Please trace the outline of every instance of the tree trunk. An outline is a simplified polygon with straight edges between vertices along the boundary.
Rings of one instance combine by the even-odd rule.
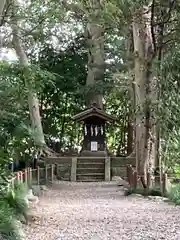
[[[30,85],[27,80],[26,85],[27,89],[28,87],[28,101],[30,116],[32,127],[34,135],[34,139],[35,145],[42,148],[46,145],[43,130],[41,120],[39,108],[39,102],[36,94],[32,89]],[[21,40],[20,37],[21,36],[20,33],[17,21],[16,22],[13,18],[12,28],[13,36],[13,42],[14,48],[19,59],[20,65],[25,67],[26,69],[27,67],[27,72],[28,74],[28,69],[29,65],[30,65]],[[25,74],[27,78],[29,77],[27,76],[29,75]]]
[[[155,89],[153,87],[156,80],[153,76],[151,70],[154,50],[153,45],[151,30],[151,10],[147,8],[143,8],[134,15],[133,24],[133,31],[134,53],[134,68],[135,84],[136,118],[136,162],[138,165],[138,171],[141,176],[141,180],[144,187],[147,188],[147,171],[149,171],[153,168],[154,164],[154,153],[155,141],[154,137],[155,131],[154,132],[155,124],[154,120],[153,112],[151,108],[151,104],[155,97],[154,93]]]
[[[126,42],[128,67],[129,79],[128,84],[129,86],[128,91],[129,89],[130,107],[130,111],[128,116],[127,131],[127,155],[130,156],[131,156],[131,154],[135,153],[134,142],[134,134],[135,116],[134,118],[135,112],[135,101],[134,82],[134,78],[132,75],[132,70],[134,67],[134,62],[132,57],[133,53],[133,38],[132,27],[130,27],[128,37]]]
[[[93,103],[96,103],[99,108],[103,109],[102,97],[103,93],[101,89],[98,89],[98,91],[96,91],[95,86],[92,90],[93,85],[100,83],[104,80],[105,63],[104,44],[104,28],[102,24],[101,23],[101,8],[99,0],[90,0],[91,4],[88,4],[91,6],[90,13],[87,11],[88,15],[86,16],[88,21],[85,31],[85,36],[87,40],[88,52],[88,71],[87,75],[86,84],[89,87],[91,87],[91,91],[87,94],[87,106],[89,106]]]
[[[130,155],[133,151],[133,133],[134,131],[132,122],[130,120],[128,121],[127,132],[127,155]]]
[[[7,0],[0,0],[0,24],[3,17],[3,12],[5,7],[6,1]]]

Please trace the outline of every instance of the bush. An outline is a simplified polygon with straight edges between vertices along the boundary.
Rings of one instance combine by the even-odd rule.
[[[180,205],[180,184],[175,184],[177,185],[172,185],[172,187],[170,189],[168,193],[168,199],[172,202],[173,202],[178,205]]]
[[[20,240],[20,235],[18,229],[18,227],[16,223],[16,218],[15,214],[13,210],[6,201],[7,200],[1,199],[0,202],[0,236],[5,240],[11,240],[9,239],[16,240]]]
[[[13,190],[9,191],[9,192],[4,198],[4,199],[9,205],[13,210],[16,216],[19,217],[21,215],[25,216],[27,215],[28,205],[25,199],[25,195],[21,193],[19,189],[15,190],[17,189]]]
[[[27,215],[28,205],[25,199],[26,192],[26,188],[24,184],[19,183],[15,183],[14,189],[12,189],[7,193],[1,194],[0,203],[0,236],[5,240],[19,240],[21,239],[21,235],[20,233],[21,229],[19,229],[18,222],[19,217],[22,215],[26,218]]]

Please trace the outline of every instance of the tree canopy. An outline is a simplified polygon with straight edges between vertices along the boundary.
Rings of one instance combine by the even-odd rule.
[[[2,58],[0,65],[1,72],[0,95],[1,110],[0,119],[0,150],[5,152],[10,160],[16,161],[20,159],[30,159],[37,148],[49,154],[49,148],[53,148],[56,153],[70,152],[80,148],[82,139],[81,124],[73,121],[72,117],[87,107],[87,101],[94,99],[103,103],[104,110],[117,117],[115,124],[109,124],[107,130],[107,141],[109,150],[114,154],[121,155],[139,154],[139,171],[144,171],[144,165],[156,167],[159,163],[158,157],[166,162],[167,169],[174,162],[178,164],[180,139],[179,138],[180,125],[179,120],[179,54],[179,1],[161,1],[157,0],[149,1],[142,0],[132,1],[121,1],[111,0],[95,1],[91,0],[85,1],[79,0],[71,3],[67,1],[37,1],[29,0],[24,2],[11,0],[1,2],[0,8],[1,18],[1,51],[12,50],[14,57],[11,61],[7,55],[1,54]]]

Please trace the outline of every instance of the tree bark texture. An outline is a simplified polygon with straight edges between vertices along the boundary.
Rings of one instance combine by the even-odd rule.
[[[135,110],[135,100],[134,81],[134,77],[132,73],[134,66],[134,62],[132,57],[133,53],[133,38],[132,27],[130,27],[128,37],[126,41],[127,54],[128,68],[128,72],[129,76],[128,85],[129,86],[128,91],[129,89],[130,107],[131,111],[129,113],[127,127],[127,155],[130,156],[135,153],[135,130],[134,125],[135,127]]]
[[[0,0],[0,23],[3,17],[3,12],[6,4],[6,0]]]
[[[34,134],[34,141],[37,146],[43,147],[45,144],[44,134],[43,131],[40,114],[39,103],[37,96],[32,89],[30,83],[29,84],[27,80],[28,95],[28,102],[30,115],[31,123]],[[24,75],[28,77],[28,69],[29,65],[30,65],[21,40],[21,35],[19,30],[18,23],[17,21],[13,20],[12,25],[13,38],[13,42],[14,48],[19,59],[20,65],[26,67],[23,69],[26,69],[27,67],[27,74]]]
[[[145,188],[147,184],[147,171],[152,172],[154,167],[155,153],[155,125],[154,116],[153,103],[156,99],[156,79],[153,75],[152,70],[152,64],[154,51],[152,35],[150,21],[151,23],[151,11],[148,7],[144,7],[135,14],[133,20],[133,31],[134,53],[134,65],[135,87],[135,94],[136,116],[136,155],[138,167],[137,166],[138,171],[141,176],[141,180]]]
[[[87,41],[88,55],[88,70],[86,82],[87,87],[91,88],[90,92],[87,95],[86,102],[87,100],[87,106],[89,106],[93,103],[95,102],[99,108],[103,108],[102,98],[103,96],[103,91],[99,88],[97,92],[96,90],[96,86],[95,88],[94,85],[100,83],[104,80],[105,64],[104,43],[104,30],[103,23],[101,23],[101,10],[100,1],[98,0],[91,0],[90,10],[86,12],[87,23],[85,29],[85,36]]]

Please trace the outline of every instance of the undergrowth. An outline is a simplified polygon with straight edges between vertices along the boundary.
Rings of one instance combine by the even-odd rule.
[[[173,184],[169,190],[168,194],[168,198],[169,200],[177,205],[180,205],[180,184],[175,184],[174,186]]]
[[[20,228],[17,220],[19,219],[20,215],[23,215],[25,217],[27,213],[28,207],[27,201],[25,199],[26,192],[26,188],[24,184],[20,183],[15,183],[14,189],[10,189],[9,191],[5,193],[1,192],[0,197],[0,235],[1,239],[6,240],[21,240],[21,230]]]

